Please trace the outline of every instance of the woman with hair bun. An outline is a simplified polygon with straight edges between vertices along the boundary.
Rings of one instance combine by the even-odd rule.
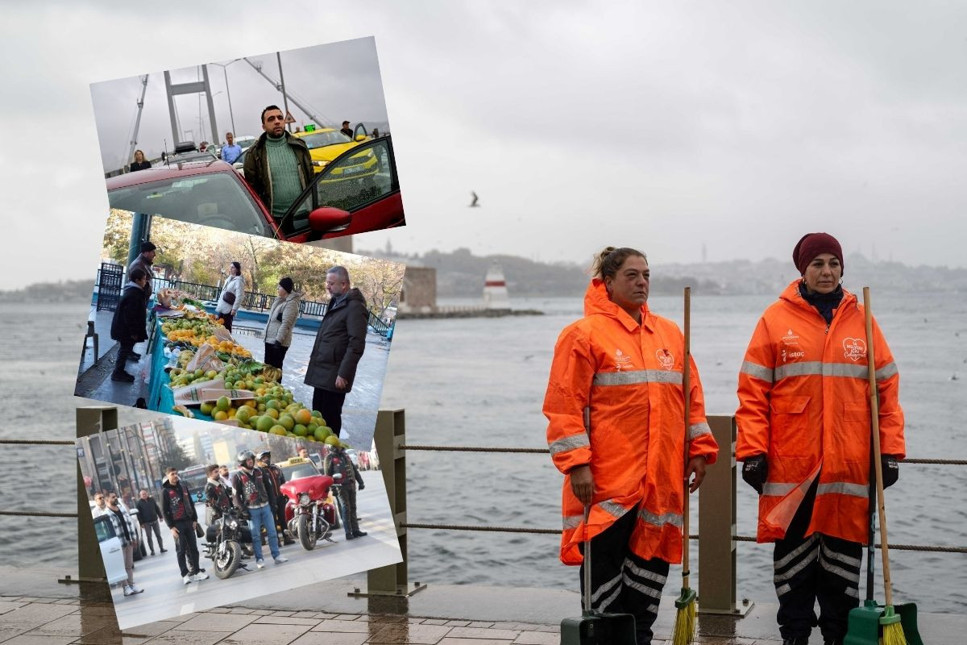
[[[549,421],[547,438],[554,465],[565,475],[562,507],[564,528],[560,556],[563,563],[583,566],[584,540],[589,540],[593,562],[590,594],[592,610],[634,614],[639,645],[650,643],[661,594],[671,564],[682,560],[683,482],[688,480],[691,493],[703,482],[706,466],[716,461],[718,447],[706,422],[700,379],[693,361],[689,361],[688,459],[685,454],[684,337],[676,324],[651,312],[647,305],[651,273],[645,255],[636,249],[608,247],[598,254],[592,269],[593,277],[585,295],[585,317],[564,329],[556,343],[543,410]]]

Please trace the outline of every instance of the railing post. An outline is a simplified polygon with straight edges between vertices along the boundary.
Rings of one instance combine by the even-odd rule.
[[[408,577],[406,513],[406,482],[405,451],[401,448],[405,443],[405,410],[378,410],[374,439],[391,511],[394,520],[403,562],[370,570],[367,576],[367,596],[407,596],[422,589],[426,585],[419,585],[411,592],[409,588]]]
[[[705,614],[744,615],[752,605],[736,608],[736,471],[735,450],[736,426],[734,416],[708,416],[708,422],[720,449],[718,462],[708,470],[700,491],[699,506],[699,612]]]
[[[106,581],[106,574],[98,540],[94,531],[88,495],[78,461],[77,466],[77,521],[79,578],[81,582],[96,581]],[[76,436],[79,438],[118,428],[118,415],[116,407],[81,407],[76,409]]]

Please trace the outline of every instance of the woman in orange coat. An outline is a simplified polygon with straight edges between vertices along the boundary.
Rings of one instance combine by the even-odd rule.
[[[757,542],[774,542],[774,579],[779,602],[778,620],[784,645],[806,645],[812,626],[819,625],[826,644],[841,644],[846,633],[848,612],[859,604],[858,586],[863,544],[868,540],[871,437],[865,315],[855,296],[842,288],[843,256],[839,241],[824,232],[805,235],[794,248],[793,261],[803,277],[791,283],[760,319],[746,353],[739,377],[736,458],[743,463],[743,478],[760,493]],[[899,459],[904,458],[903,414],[898,401],[899,376],[891,352],[874,320],[873,339],[879,402],[879,424],[885,486],[896,482]],[[820,611],[818,622],[813,607],[818,600]]]
[[[547,438],[555,466],[564,474],[561,558],[566,565],[583,564],[582,541],[589,538],[593,563],[590,595],[593,609],[635,614],[639,644],[650,643],[661,594],[671,562],[681,562],[684,482],[689,480],[692,493],[701,484],[707,464],[715,463],[718,448],[706,422],[701,385],[694,363],[690,363],[690,393],[688,463],[686,470],[685,414],[683,385],[684,339],[677,325],[650,312],[646,304],[651,274],[644,254],[630,248],[607,248],[599,254],[585,298],[585,317],[565,329],[557,341],[543,410],[549,421]],[[588,523],[583,522],[586,505],[590,506]]]

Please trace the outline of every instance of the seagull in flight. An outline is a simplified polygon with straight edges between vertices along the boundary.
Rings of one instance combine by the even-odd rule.
[[[479,202],[478,204],[479,199],[477,195],[474,191],[471,191],[472,197],[472,201],[469,205],[469,207],[479,207]]]

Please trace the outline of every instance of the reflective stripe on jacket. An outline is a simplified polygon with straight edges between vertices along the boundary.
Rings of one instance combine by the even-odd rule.
[[[577,465],[590,464],[595,489],[586,538],[595,537],[631,509],[638,508],[638,519],[629,547],[642,558],[658,557],[669,562],[681,561],[684,460],[684,398],[682,385],[684,341],[681,331],[673,322],[653,314],[643,306],[641,326],[609,299],[603,282],[594,279],[585,296],[585,318],[565,328],[556,344],[543,410],[549,421],[547,437],[554,464],[565,475],[562,510],[564,519],[560,558],[566,564],[578,564],[583,560],[577,546],[584,540],[583,507],[571,490],[569,471]],[[700,380],[693,360],[691,364],[689,433],[691,439],[689,457],[704,455],[710,465],[716,460],[718,448],[707,424]],[[584,408],[590,407],[590,437],[584,427]]]
[[[768,461],[768,478],[759,501],[758,542],[769,542],[783,538],[792,517],[814,477],[819,475],[819,484],[808,535],[815,532],[865,544],[868,531],[868,496],[871,438],[870,406],[864,310],[854,295],[846,291],[828,326],[818,311],[800,295],[797,279],[784,290],[778,301],[766,309],[755,330],[739,373],[736,458],[740,461],[765,453]],[[905,457],[903,414],[898,401],[899,375],[891,352],[874,319],[873,336],[879,411],[881,453]]]

